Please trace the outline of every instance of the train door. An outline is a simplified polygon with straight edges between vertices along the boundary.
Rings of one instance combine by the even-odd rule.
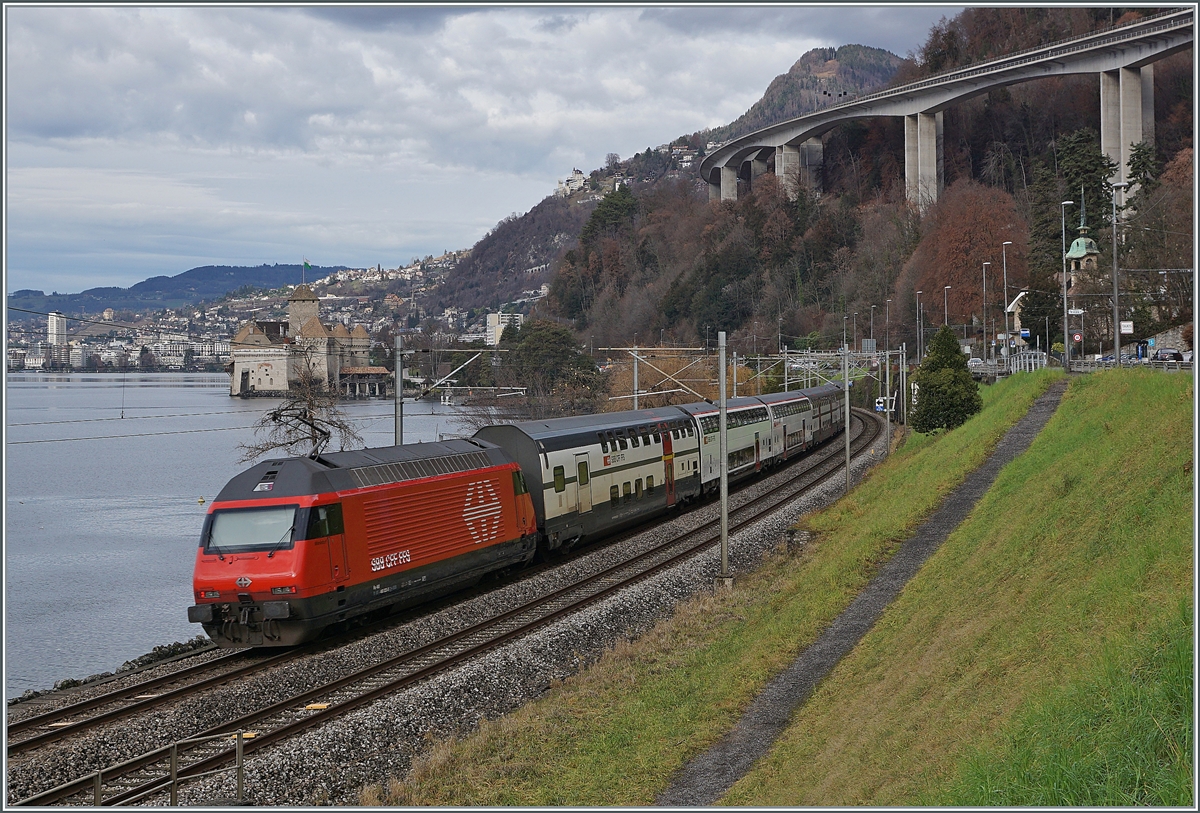
[[[664,467],[664,479],[666,491],[666,505],[671,506],[675,504],[675,493],[674,470],[675,466],[674,457],[672,431],[668,424],[664,423],[659,425],[659,430],[662,440],[662,456]]]
[[[336,583],[346,581],[349,576],[349,570],[347,566],[344,533],[329,536],[328,547],[330,559],[330,566],[332,581]]]
[[[761,471],[761,467],[762,463],[761,458],[761,454],[760,433],[755,432],[754,437],[755,467],[756,472]]]
[[[576,508],[579,513],[591,512],[592,502],[590,482],[590,474],[587,453],[575,455],[577,474],[576,484],[577,488],[576,499]]]
[[[316,538],[319,545],[323,540],[328,553],[331,581],[337,583],[346,581],[349,576],[349,568],[346,554],[342,508],[340,502],[328,505],[311,508],[307,538]]]

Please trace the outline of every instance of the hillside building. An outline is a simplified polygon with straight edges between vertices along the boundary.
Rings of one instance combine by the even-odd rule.
[[[318,382],[345,397],[383,397],[388,393],[387,380],[391,375],[386,368],[369,366],[370,336],[360,324],[349,330],[341,322],[329,327],[321,323],[319,316],[320,301],[308,286],[301,284],[288,299],[288,318],[286,322],[252,321],[245,324],[232,339],[230,370],[230,396],[285,396],[299,381],[306,367]]]
[[[524,315],[519,313],[488,313],[487,317],[486,330],[486,343],[490,346],[498,345],[504,330],[507,326],[512,325],[519,329],[523,325]]]

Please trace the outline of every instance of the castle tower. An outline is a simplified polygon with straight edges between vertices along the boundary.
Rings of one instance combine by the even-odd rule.
[[[289,336],[294,337],[298,336],[302,327],[310,320],[318,317],[319,309],[319,300],[307,285],[301,283],[293,292],[288,301],[288,330]]]

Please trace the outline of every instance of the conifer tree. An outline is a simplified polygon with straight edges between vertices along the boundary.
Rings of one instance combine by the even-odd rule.
[[[913,378],[918,387],[917,402],[912,417],[912,427],[915,432],[927,433],[942,429],[955,429],[982,408],[982,399],[977,385],[972,378],[957,338],[948,326],[943,325],[931,341],[927,354]]]

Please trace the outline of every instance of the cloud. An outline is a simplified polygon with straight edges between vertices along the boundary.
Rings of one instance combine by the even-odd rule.
[[[813,46],[859,42],[902,51],[917,47],[930,23],[955,10],[930,8],[450,6],[436,7],[58,7],[7,7],[7,130],[9,166],[9,289],[23,277],[86,272],[62,251],[75,243],[99,283],[142,273],[180,273],[190,262],[281,261],[312,246],[329,251],[329,264],[395,250],[402,259],[471,245],[502,217],[534,206],[573,167],[599,167],[609,151],[628,156],[681,135],[733,121],[758,99],[771,80]]]

